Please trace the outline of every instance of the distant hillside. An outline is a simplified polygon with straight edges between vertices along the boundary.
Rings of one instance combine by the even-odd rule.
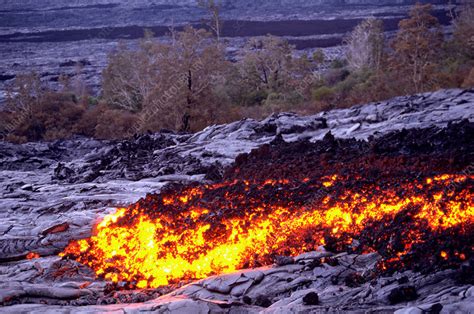
[[[116,6],[121,5],[133,7],[138,6],[155,6],[159,5],[178,6],[196,6],[197,0],[44,0],[40,1],[34,0],[0,0],[0,11],[21,10],[39,10],[59,8],[103,6],[105,5]],[[299,7],[308,7],[318,5],[323,5],[327,6],[336,5],[393,5],[414,4],[417,2],[423,2],[437,4],[445,4],[457,1],[439,0],[375,0],[281,0],[277,1],[269,0],[224,0],[226,6],[231,7],[249,7],[289,5],[293,5]]]

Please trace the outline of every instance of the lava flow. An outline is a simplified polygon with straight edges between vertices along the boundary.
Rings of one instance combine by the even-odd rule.
[[[200,279],[208,276],[271,263],[276,256],[292,256],[317,249],[322,245],[337,251],[350,249],[362,252],[378,252],[383,257],[382,268],[415,267],[427,262],[427,253],[432,263],[449,266],[454,263],[461,263],[472,256],[474,228],[473,176],[462,174],[441,174],[414,179],[387,177],[376,184],[361,177],[334,174],[297,180],[281,179],[260,181],[254,180],[231,180],[212,185],[198,185],[180,188],[157,195],[150,195],[129,208],[121,208],[114,214],[105,217],[96,229],[95,236],[71,243],[62,255],[71,257],[95,270],[98,275],[115,282],[126,281],[140,288],[162,286],[182,280]]]

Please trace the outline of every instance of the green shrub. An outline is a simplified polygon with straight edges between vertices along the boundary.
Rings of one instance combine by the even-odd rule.
[[[312,99],[316,101],[327,101],[333,98],[335,94],[334,90],[331,88],[326,86],[322,86],[313,91],[312,95]]]
[[[265,103],[265,100],[267,100],[269,96],[268,92],[265,90],[252,90],[246,94],[242,95],[242,104],[246,106],[250,106],[261,105]]]
[[[74,134],[73,130],[76,123],[81,119],[84,109],[81,105],[76,104],[70,94],[66,94],[49,92],[42,96],[39,101],[27,105],[28,110],[20,109],[11,113],[11,118],[14,123],[14,129],[10,132],[12,137],[19,138],[24,138],[28,141],[51,140],[70,137]]]

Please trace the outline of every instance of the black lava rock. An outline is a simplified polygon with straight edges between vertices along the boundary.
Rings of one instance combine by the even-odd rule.
[[[441,313],[442,309],[443,309],[443,305],[439,303],[435,303],[437,304],[433,304],[426,312],[430,314],[437,314]]]
[[[406,302],[415,300],[418,298],[418,294],[414,286],[399,286],[391,291],[388,296],[388,301],[389,301],[391,305],[397,304],[402,302]]]
[[[364,277],[361,274],[357,273],[352,273],[343,279],[346,286],[354,288],[354,287],[358,287],[366,282],[365,281]]]
[[[262,307],[264,307],[266,308],[271,306],[272,304],[272,303],[268,297],[261,295],[259,295],[255,300],[254,306],[255,305]]]
[[[294,259],[292,257],[282,256],[276,256],[275,259],[275,264],[279,266],[282,266],[294,264]]]
[[[400,284],[405,284],[409,282],[409,280],[407,276],[404,276],[400,278],[396,281]]]
[[[309,306],[310,305],[318,305],[319,303],[319,297],[317,293],[315,292],[310,292],[303,297],[303,302],[304,304]]]
[[[250,305],[252,302],[252,300],[249,296],[245,295],[244,297],[243,295],[242,301],[246,304]]]
[[[58,163],[57,167],[54,170],[54,179],[63,180],[69,179],[69,178],[75,174],[74,170],[71,169],[65,166],[61,163]]]
[[[474,258],[470,258],[472,259],[467,263],[463,263],[465,264],[461,266],[455,277],[457,283],[462,284],[474,284]]]

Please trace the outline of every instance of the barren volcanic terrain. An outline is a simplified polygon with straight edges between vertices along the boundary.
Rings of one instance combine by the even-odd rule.
[[[379,313],[474,312],[474,173],[474,90],[443,90],[304,117],[289,113],[271,116],[262,121],[247,119],[226,125],[212,126],[196,134],[157,133],[123,141],[100,141],[83,138],[47,143],[14,144],[0,143],[0,306],[0,312],[40,312],[148,311],[186,313],[269,313],[350,311]]]

